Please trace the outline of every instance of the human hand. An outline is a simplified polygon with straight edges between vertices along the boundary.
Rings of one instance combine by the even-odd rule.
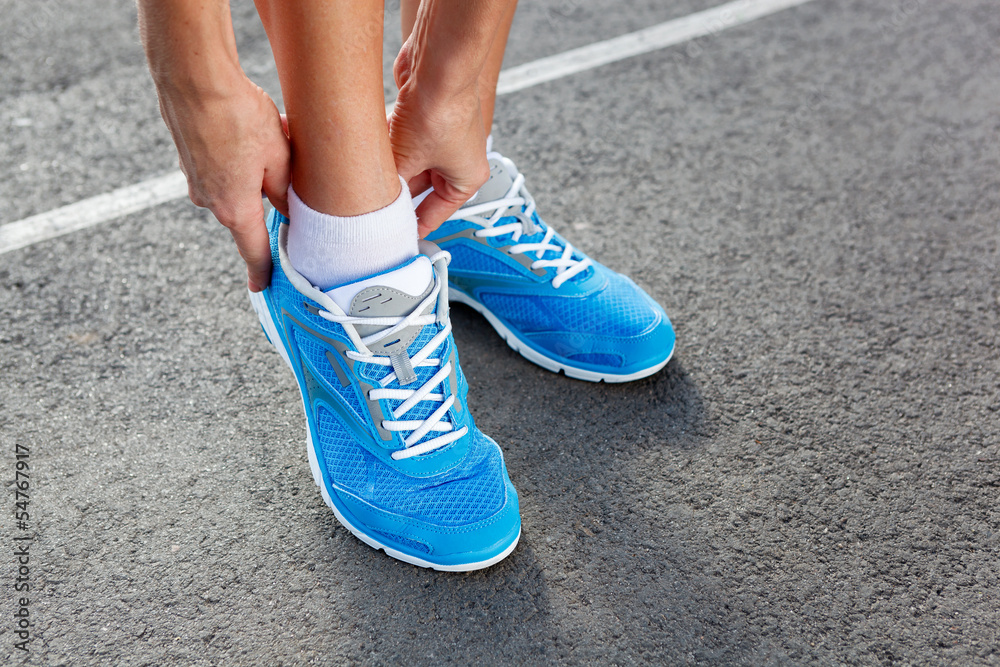
[[[287,216],[287,192],[290,180],[290,151],[286,121],[267,94],[241,73],[230,84],[208,91],[181,90],[161,85],[159,91],[161,113],[170,130],[178,150],[180,166],[188,180],[190,198],[195,205],[210,209],[220,223],[229,229],[247,266],[249,290],[259,292],[269,284],[271,268],[270,244],[264,221],[263,192],[277,209]]]
[[[413,63],[413,37],[404,44],[394,64],[394,75],[399,91],[389,124],[390,140],[398,172],[408,184],[412,195],[420,194],[433,187],[432,191],[417,208],[418,232],[422,238],[436,229],[453,213],[477,192],[489,177],[489,167],[486,157],[486,134],[483,125],[478,86],[474,85],[452,90],[433,80],[421,80]]]

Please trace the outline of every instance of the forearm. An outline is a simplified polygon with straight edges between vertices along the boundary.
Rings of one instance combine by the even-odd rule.
[[[194,95],[215,93],[226,90],[243,76],[239,63],[228,0],[137,0],[140,32],[154,82],[163,99],[163,92],[176,91]]]
[[[421,0],[412,35],[413,60],[412,73],[419,81],[419,88],[434,95],[451,95],[476,88],[481,73],[490,53],[495,37],[510,4],[511,0]]]

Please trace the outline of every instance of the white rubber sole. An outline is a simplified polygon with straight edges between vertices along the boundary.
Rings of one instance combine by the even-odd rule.
[[[325,503],[334,513],[338,521],[362,542],[378,550],[384,551],[388,556],[416,566],[449,572],[469,572],[487,568],[499,562],[508,556],[519,543],[520,531],[511,544],[500,553],[488,559],[471,563],[452,565],[446,565],[435,563],[401,552],[378,541],[354,526],[335,505],[326,487],[315,451],[308,422],[308,408],[305,401],[306,394],[300,388],[303,408],[307,423],[307,439],[306,446],[308,459],[313,478]],[[281,339],[265,299],[262,293],[249,292],[250,301],[269,340],[298,380],[287,351],[280,343]]]
[[[654,374],[664,367],[672,357],[674,350],[661,362],[651,367],[629,374],[619,374],[599,373],[557,362],[543,355],[518,339],[516,335],[488,310],[484,305],[456,289],[449,289],[449,300],[469,306],[485,317],[490,324],[514,351],[533,363],[555,373],[563,372],[567,377],[593,382],[624,383],[644,378]]]

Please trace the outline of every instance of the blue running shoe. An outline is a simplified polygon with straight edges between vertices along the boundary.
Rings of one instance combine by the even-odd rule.
[[[420,255],[396,269],[323,292],[314,287],[292,268],[286,253],[287,219],[273,211],[268,221],[274,267],[269,288],[249,295],[266,336],[295,374],[307,418],[307,451],[314,479],[339,521],[362,541],[410,564],[447,571],[468,571],[487,567],[505,558],[517,544],[521,526],[517,494],[508,477],[500,447],[477,428],[465,403],[468,386],[459,364],[448,313],[447,253],[424,241]]]
[[[575,249],[537,216],[534,202],[513,162],[496,152],[488,152],[492,176],[478,193],[428,238],[452,255],[449,271],[450,300],[468,305],[480,312],[515,351],[544,368],[588,381],[625,382],[649,376],[665,366],[674,351],[675,335],[665,311],[629,278],[615,273]]]

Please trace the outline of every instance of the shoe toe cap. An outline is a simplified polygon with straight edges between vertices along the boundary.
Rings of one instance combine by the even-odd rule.
[[[603,371],[623,375],[632,374],[661,365],[671,357],[675,346],[675,333],[667,316],[663,314],[641,333],[629,337],[611,336],[596,332],[550,332],[530,334],[526,336],[530,343],[545,350],[549,356],[562,359],[574,366],[597,372]]]
[[[396,551],[393,555],[415,563],[445,569],[476,569],[503,555],[517,541],[520,531],[519,504],[517,494],[508,477],[499,448],[490,438],[475,429],[473,435],[480,454],[473,454],[471,463],[442,474],[411,481],[407,487],[393,491],[390,498],[386,479],[377,487],[369,487],[367,493],[360,489],[333,488],[335,503],[343,521],[367,543]]]
[[[675,332],[665,310],[630,279],[605,269],[608,276],[607,286],[596,295],[581,300],[578,310],[590,309],[590,317],[577,317],[561,330],[526,332],[525,335],[532,344],[573,365],[587,369],[625,375],[662,365],[672,355],[675,344]]]
[[[340,493],[338,498],[350,515],[344,517],[357,534],[367,542],[375,541],[374,546],[391,549],[415,564],[428,565],[442,569],[474,569],[490,564],[507,551],[519,537],[521,525],[517,495],[511,482],[505,481],[505,500],[499,511],[489,516],[467,524],[445,525],[386,511],[350,494]]]

